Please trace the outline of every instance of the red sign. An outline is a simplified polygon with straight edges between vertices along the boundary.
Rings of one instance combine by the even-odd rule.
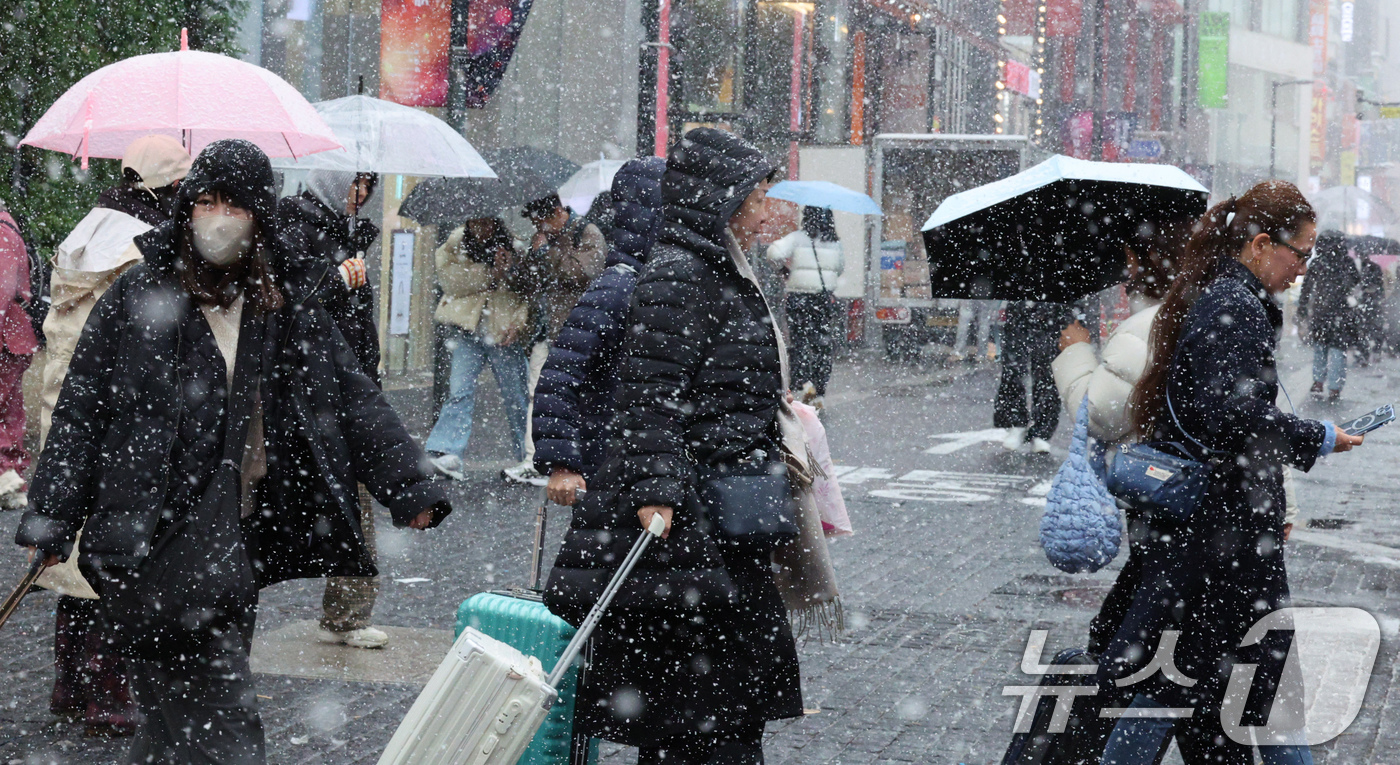
[[[1093,125],[1093,111],[1080,111],[1073,114],[1068,118],[1065,133],[1065,153],[1075,158],[1086,159],[1090,158],[1092,153]]]
[[[1040,98],[1040,75],[1025,64],[1009,59],[1005,64],[1004,74],[1006,87],[1014,92],[1033,98]]]
[[[380,98],[408,106],[430,107],[445,106],[447,102],[450,59],[451,0],[382,0],[381,41]]]

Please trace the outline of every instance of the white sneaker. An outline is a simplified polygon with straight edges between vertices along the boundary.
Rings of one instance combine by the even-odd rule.
[[[439,454],[430,455],[430,461],[437,470],[444,475],[454,480],[461,481],[465,479],[462,460],[457,455]]]
[[[540,487],[548,486],[548,478],[536,471],[532,463],[528,462],[523,462],[515,466],[502,471],[502,476],[505,480],[523,484],[527,484]]]
[[[1034,453],[1050,453],[1050,445],[1047,440],[1040,438],[1033,438],[1031,441],[1031,451]]]
[[[381,649],[389,642],[389,635],[382,630],[371,626],[358,629],[347,632],[336,632],[322,628],[318,628],[317,638],[320,642],[330,644],[342,644],[350,647],[364,649]]]
[[[1017,451],[1025,442],[1028,428],[1024,427],[1014,427],[1008,429],[1008,433],[1002,443],[1003,447],[1010,451]]]

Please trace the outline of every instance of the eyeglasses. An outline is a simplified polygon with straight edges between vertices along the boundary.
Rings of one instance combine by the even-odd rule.
[[[1291,251],[1305,264],[1309,261],[1313,254],[1313,250],[1304,251],[1297,248],[1285,241],[1271,237],[1276,245],[1282,246]]]

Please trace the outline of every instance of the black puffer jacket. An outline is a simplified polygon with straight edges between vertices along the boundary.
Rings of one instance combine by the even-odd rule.
[[[1316,254],[1310,263],[1299,298],[1298,316],[1308,320],[1308,339],[1312,345],[1333,348],[1349,349],[1355,346],[1360,338],[1361,320],[1360,300],[1362,296],[1362,279],[1357,267],[1348,254],[1349,241],[1345,235],[1336,231],[1327,231],[1318,236],[1314,250]]]
[[[608,425],[612,417],[614,393],[632,298],[639,272],[650,255],[661,225],[661,179],[667,163],[657,156],[628,161],[615,175],[610,196],[614,205],[609,233],[611,245],[604,270],[593,282],[572,311],[552,346],[535,391],[532,423],[537,470],[547,475],[554,467],[566,468],[591,479],[604,460]]]
[[[264,317],[261,390],[268,471],[260,486],[254,558],[261,585],[298,577],[373,575],[376,571],[363,545],[356,481],[390,509],[396,525],[404,525],[421,512],[432,508],[436,525],[451,509],[422,452],[356,359],[315,296],[321,282],[338,276],[332,264],[285,250],[276,239],[271,167],[259,150],[243,141],[220,141],[205,149],[187,178],[175,218],[135,240],[146,259],[123,274],[97,304],[79,340],[30,489],[29,504],[16,536],[16,543],[67,556],[78,528],[83,527],[82,563],[121,567],[137,566],[148,553],[161,514],[179,494],[169,487],[181,480],[199,481],[213,451],[198,436],[198,430],[218,427],[227,383],[207,325],[176,271],[179,238],[186,231],[193,200],[201,191],[218,188],[252,211],[269,243],[271,262],[286,303]],[[221,179],[219,187],[205,185],[205,175]]]
[[[368,249],[379,233],[379,229],[367,220],[357,220],[354,235],[350,231],[350,216],[330,209],[310,193],[280,199],[277,209],[283,237],[290,250],[330,264],[333,268],[342,262]],[[356,356],[364,373],[378,384],[380,353],[378,333],[375,324],[375,299],[372,286],[367,284],[352,291],[336,271],[331,270],[332,279],[325,280],[318,296]]]
[[[737,595],[714,542],[704,528],[696,493],[697,467],[732,462],[770,444],[783,390],[779,354],[766,303],[755,285],[740,275],[725,246],[727,222],[750,193],[773,169],[763,156],[729,133],[709,129],[692,130],[671,155],[662,184],[664,222],[659,242],[634,291],[630,327],[615,396],[614,443],[589,493],[574,514],[573,524],[551,573],[545,597],[552,611],[576,622],[596,598],[639,531],[636,510],[647,505],[668,505],[676,511],[669,539],[654,543],[616,599],[619,607],[700,609],[730,606]]]

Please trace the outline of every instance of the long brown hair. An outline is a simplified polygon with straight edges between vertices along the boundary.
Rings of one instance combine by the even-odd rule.
[[[1150,353],[1146,370],[1137,383],[1129,399],[1129,410],[1134,429],[1140,437],[1149,438],[1165,407],[1164,400],[1167,378],[1186,315],[1197,298],[1214,277],[1219,266],[1225,259],[1234,257],[1254,238],[1263,233],[1280,242],[1289,242],[1305,224],[1315,222],[1315,210],[1292,183],[1274,180],[1259,183],[1238,198],[1233,197],[1214,206],[1196,223],[1172,285],[1154,320],[1149,343]]]
[[[217,267],[209,263],[194,250],[191,228],[186,225],[179,241],[179,251],[175,266],[182,285],[198,302],[227,308],[241,295],[246,296],[249,305],[255,306],[263,312],[276,311],[283,306],[284,300],[273,276],[266,239],[260,224],[255,226],[252,245],[249,252],[228,267]]]
[[[1128,293],[1142,295],[1157,302],[1165,299],[1177,272],[1188,240],[1197,221],[1193,216],[1144,223],[1124,247],[1136,258],[1138,270],[1125,284]]]

